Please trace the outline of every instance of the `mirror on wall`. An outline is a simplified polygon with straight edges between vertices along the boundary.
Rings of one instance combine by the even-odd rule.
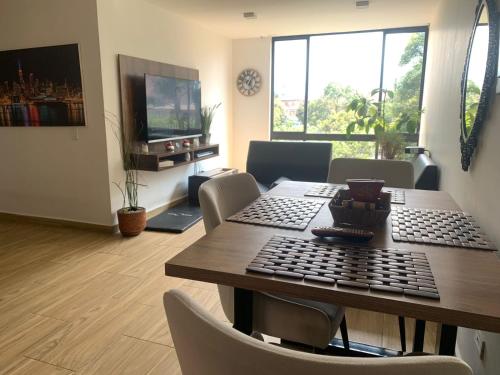
[[[461,105],[461,135],[460,139],[462,158],[462,170],[467,171],[470,165],[471,159],[477,145],[478,136],[485,121],[489,105],[494,96],[496,85],[498,58],[498,20],[495,0],[479,0],[474,17],[474,26],[470,37],[462,80]]]

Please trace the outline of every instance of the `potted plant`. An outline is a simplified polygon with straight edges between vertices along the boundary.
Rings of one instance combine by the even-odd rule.
[[[215,112],[221,105],[221,103],[217,104],[212,106],[206,106],[202,107],[201,112],[201,121],[202,135],[200,138],[200,143],[205,144],[210,144],[210,129],[213,119]]]
[[[122,188],[121,183],[113,182],[122,194],[123,198],[122,208],[117,211],[119,229],[122,235],[126,237],[137,236],[145,229],[146,223],[146,211],[144,207],[139,206],[138,199],[138,190],[139,186],[146,186],[139,183],[138,163],[139,153],[134,152],[135,145],[131,138],[127,135],[125,131],[122,131],[122,140],[120,148],[125,174],[125,183]],[[117,140],[120,140],[120,128],[115,119],[113,117],[111,120],[114,125],[113,131]]]
[[[123,236],[127,237],[136,236],[142,232],[146,226],[146,212],[145,208],[138,205],[138,186],[142,184],[138,184],[138,173],[136,169],[131,168],[129,169],[125,166],[125,185],[123,189],[119,183],[114,182],[122,194],[123,196],[123,203],[122,208],[117,211],[119,229]],[[132,155],[131,158],[135,158]]]
[[[381,97],[381,101],[377,102],[370,98],[359,96],[351,101],[347,107],[354,115],[354,120],[349,123],[346,129],[347,136],[352,134],[356,128],[364,130],[368,134],[373,127],[376,139],[379,148],[381,157],[385,159],[394,159],[401,155],[404,149],[405,142],[404,133],[414,134],[418,128],[421,111],[417,110],[406,112],[402,112],[389,118],[386,113],[388,103],[388,99],[393,99],[394,93],[389,90],[377,88],[371,91],[371,96],[377,95]]]

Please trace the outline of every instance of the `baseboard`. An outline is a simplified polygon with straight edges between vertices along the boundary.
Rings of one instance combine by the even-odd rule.
[[[68,220],[42,217],[18,214],[10,213],[0,212],[0,220],[5,221],[24,223],[29,223],[49,225],[67,227],[78,229],[92,230],[102,232],[112,233],[116,232],[118,225],[108,225],[88,223]]]
[[[0,221],[8,221],[12,222],[41,224],[66,227],[78,229],[90,230],[109,233],[114,233],[118,231],[118,225],[108,225],[88,223],[68,220],[27,215],[11,213],[0,212]],[[157,215],[172,207],[181,203],[187,200],[187,195],[184,195],[169,202],[161,206],[147,212],[147,217],[148,219]]]

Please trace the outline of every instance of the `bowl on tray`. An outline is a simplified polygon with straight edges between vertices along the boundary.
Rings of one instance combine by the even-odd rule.
[[[346,182],[349,187],[350,192],[351,196],[355,201],[364,202],[369,202],[371,203],[376,202],[379,197],[383,186],[384,186],[385,182],[384,180],[368,179],[347,179]]]

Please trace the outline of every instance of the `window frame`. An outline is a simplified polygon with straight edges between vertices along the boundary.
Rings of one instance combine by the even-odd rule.
[[[380,73],[379,88],[383,87],[385,61],[385,55],[386,35],[391,34],[417,32],[424,32],[424,48],[422,66],[422,72],[420,86],[419,109],[422,110],[427,54],[429,30],[429,26],[419,26],[352,31],[283,36],[272,37],[271,62],[271,89],[270,140],[318,141],[375,141],[375,134],[331,134],[325,133],[321,134],[307,134],[308,116],[309,67],[310,57],[310,38],[317,36],[366,33],[375,32],[383,32],[382,47],[381,66]],[[286,41],[289,40],[306,40],[306,69],[304,99],[304,124],[303,131],[284,132],[274,131],[274,89],[275,67],[275,43],[281,41]],[[419,142],[420,125],[415,134],[402,133],[408,142]]]

